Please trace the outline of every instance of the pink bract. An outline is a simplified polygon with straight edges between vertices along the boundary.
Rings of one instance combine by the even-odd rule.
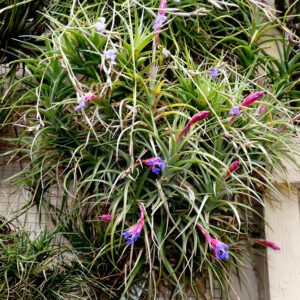
[[[192,125],[195,123],[200,121],[207,117],[210,113],[210,111],[202,111],[194,115],[181,132],[178,137],[176,141],[177,145],[179,143],[182,138],[184,134],[190,127]]]
[[[243,106],[247,106],[251,104],[262,97],[263,96],[265,92],[263,91],[259,92],[257,92],[248,96],[241,105]]]
[[[224,177],[225,178],[227,177],[233,172],[237,169],[240,164],[240,161],[235,161],[235,163],[234,161],[230,167],[229,166],[229,171],[227,173]]]
[[[276,250],[280,250],[280,247],[274,243],[272,242],[262,240],[256,239],[252,239],[257,242],[265,245],[272,248],[272,249]]]

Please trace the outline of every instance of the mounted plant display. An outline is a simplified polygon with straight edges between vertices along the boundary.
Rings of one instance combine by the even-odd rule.
[[[68,242],[60,247],[70,255],[69,264],[74,267],[74,273],[67,267],[70,280],[78,281],[82,288],[71,295],[91,299],[156,299],[162,286],[167,285],[172,298],[187,299],[187,293],[192,292],[199,299],[206,297],[206,289],[213,289],[213,282],[217,281],[225,298],[230,299],[231,275],[242,268],[246,252],[256,253],[264,246],[279,250],[276,241],[265,241],[262,226],[264,218],[257,210],[257,206],[263,206],[269,190],[276,190],[277,186],[271,171],[275,168],[284,170],[278,158],[295,163],[291,155],[294,151],[286,141],[300,131],[297,127],[300,114],[281,99],[279,91],[280,69],[272,68],[272,64],[258,46],[250,51],[240,31],[245,27],[237,27],[226,20],[230,11],[252,30],[250,19],[256,14],[261,14],[257,21],[263,20],[265,6],[253,0],[246,4],[239,1],[224,2],[216,1],[133,1],[100,2],[99,4],[74,1],[68,16],[45,14],[50,24],[51,34],[36,39],[45,46],[38,48],[36,55],[14,61],[25,65],[28,72],[5,91],[11,108],[23,111],[14,124],[25,129],[13,154],[21,154],[26,165],[21,173],[15,175],[15,186],[29,191],[30,202],[46,209],[48,217]],[[54,205],[50,200],[51,188],[60,187],[62,194],[60,205]],[[246,44],[229,52],[222,45],[227,41]],[[55,297],[62,300],[71,283],[65,278],[66,291],[62,284]],[[216,24],[227,21],[220,36],[213,36]],[[210,40],[219,40],[218,45],[210,46]],[[263,76],[257,71],[263,66],[265,72]],[[294,85],[289,85],[291,95]]]

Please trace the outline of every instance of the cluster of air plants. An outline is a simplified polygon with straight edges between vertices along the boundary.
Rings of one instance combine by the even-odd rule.
[[[81,267],[74,259],[72,260],[66,249],[61,245],[55,245],[55,241],[59,235],[58,227],[53,231],[43,231],[35,235],[24,229],[16,229],[9,225],[4,220],[0,220],[0,232],[1,238],[0,243],[1,247],[0,254],[0,271],[1,275],[0,282],[0,295],[3,300],[8,298],[17,299],[67,299],[84,298],[95,299],[95,292],[86,284],[90,278],[86,276]],[[93,288],[96,288],[106,295],[110,293],[101,282],[94,284]]]
[[[22,230],[15,231],[8,226],[5,222],[1,222],[0,228],[1,236],[0,245],[1,243],[0,260],[1,264],[0,268],[1,276],[0,282],[1,286],[0,292],[1,298],[30,299],[34,299],[41,295],[40,299],[54,298],[50,295],[55,295],[61,282],[61,278],[59,268],[63,271],[64,265],[60,256],[61,250],[56,247],[49,247],[53,235],[45,233],[38,237],[33,242],[30,238],[30,233]]]
[[[36,17],[37,12],[42,10],[45,5],[44,1],[32,1],[0,0],[0,63],[7,63],[18,55],[18,53],[22,53],[21,49],[26,50],[28,46],[26,43],[28,39],[32,39],[30,33],[33,35],[42,33],[42,15]],[[25,34],[27,36],[26,40]]]
[[[51,282],[51,288],[41,285],[50,292],[58,290],[63,292],[49,295],[43,290],[37,289],[45,298],[61,299],[68,289],[72,290],[76,281],[84,287],[73,294],[95,300],[107,297],[108,290],[112,299],[156,298],[160,287],[167,284],[172,296],[186,299],[186,293],[191,291],[199,298],[204,297],[206,288],[212,288],[214,280],[218,281],[225,297],[229,297],[231,274],[242,266],[245,252],[256,250],[256,245],[266,245],[278,250],[277,245],[265,240],[256,220],[264,221],[262,216],[255,210],[256,204],[262,205],[269,189],[276,189],[272,175],[273,167],[283,169],[278,157],[292,161],[290,146],[285,139],[294,135],[300,112],[293,111],[279,96],[282,69],[272,67],[273,60],[267,58],[257,41],[244,39],[244,30],[256,35],[266,29],[262,16],[257,17],[258,24],[252,24],[251,17],[264,13],[263,6],[236,1],[232,4],[216,1],[205,4],[200,1],[133,1],[94,4],[74,2],[69,15],[56,17],[50,13],[47,17],[51,25],[51,36],[38,39],[42,45],[33,56],[13,62],[26,64],[27,73],[7,89],[4,99],[14,104],[4,109],[19,111],[15,124],[26,129],[17,141],[16,154],[22,154],[26,165],[21,175],[16,173],[15,186],[29,191],[30,201],[47,210],[49,218],[68,242],[63,247],[70,255],[63,280]],[[58,187],[62,190],[60,206],[53,205],[50,200],[51,189]],[[237,28],[226,20],[231,9],[245,27]],[[207,36],[217,43],[211,52],[203,46]],[[230,53],[225,53],[227,42],[244,44]],[[214,36],[214,28],[223,21],[226,25]],[[48,244],[44,255],[50,255],[47,251],[59,251]],[[54,268],[59,266],[55,260],[54,267],[46,270],[61,274]],[[263,65],[264,75],[259,75],[258,71]],[[290,92],[295,90],[291,81]],[[220,8],[228,9],[226,15]],[[41,282],[48,282],[45,275]]]
[[[48,11],[51,15],[54,14],[59,18],[60,13],[69,13],[71,2],[40,0],[0,0],[0,88],[0,98],[1,102],[0,109],[0,131],[6,124],[10,123],[14,114],[18,114],[18,110],[10,109],[9,97],[3,100],[3,95],[8,87],[13,85],[17,75],[18,74],[22,76],[26,73],[26,64],[15,60],[19,58],[36,57],[36,51],[45,46],[44,43],[36,39],[36,36],[46,35],[51,32],[46,28],[49,24],[48,20],[43,14]]]

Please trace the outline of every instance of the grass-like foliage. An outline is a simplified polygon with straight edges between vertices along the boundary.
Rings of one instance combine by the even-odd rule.
[[[89,278],[86,277],[81,266],[76,261],[71,259],[70,256],[61,245],[53,245],[58,233],[57,228],[53,231],[45,231],[41,232],[33,238],[32,233],[24,229],[14,229],[1,219],[0,226],[1,239],[0,242],[1,247],[0,256],[0,260],[1,264],[0,269],[1,275],[0,282],[1,286],[0,293],[1,299],[71,299],[88,297],[93,300],[97,297],[93,289],[96,289],[104,294],[110,293],[101,282],[97,283],[91,288],[88,285]]]
[[[178,3],[142,0],[93,3],[74,1],[69,15],[46,15],[51,25],[51,32],[38,40],[44,44],[37,56],[15,61],[25,64],[27,73],[8,88],[5,95],[7,102],[6,111],[19,111],[15,124],[24,126],[24,132],[17,142],[16,153],[22,153],[27,165],[15,185],[30,190],[30,200],[47,210],[52,221],[68,241],[71,265],[76,265],[65,281],[55,282],[45,291],[52,293],[58,285],[71,289],[73,279],[84,287],[76,294],[92,299],[121,298],[134,299],[135,290],[140,299],[155,299],[162,285],[167,285],[172,297],[186,298],[186,292],[191,290],[199,299],[205,296],[205,289],[213,286],[214,280],[218,281],[225,297],[229,298],[231,274],[243,265],[243,257],[246,252],[255,250],[261,229],[257,224],[265,220],[255,209],[258,205],[263,206],[268,190],[277,188],[272,173],[273,168],[283,169],[279,158],[294,162],[290,145],[285,141],[298,131],[295,105],[296,101],[295,85],[284,80],[286,72],[297,72],[299,54],[282,66],[279,58],[270,57],[261,47],[264,43],[253,39],[273,24],[265,19],[265,7],[241,1],[222,2],[221,8],[219,1],[182,1]],[[48,201],[52,189],[58,185],[62,191],[61,206],[54,206]],[[282,49],[286,49],[285,40],[271,37]],[[282,60],[294,53],[290,45]],[[284,88],[289,88],[289,92],[283,95]]]

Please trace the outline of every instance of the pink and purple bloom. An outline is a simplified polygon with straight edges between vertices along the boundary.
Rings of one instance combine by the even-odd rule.
[[[211,77],[215,79],[216,78],[218,77],[218,70],[216,69],[212,69],[210,72]]]
[[[158,175],[160,171],[165,169],[165,164],[162,159],[158,157],[158,158],[153,157],[145,160],[141,160],[141,162],[142,162],[149,166],[150,168],[153,172],[154,173]]]
[[[290,124],[299,119],[300,119],[300,114],[297,115],[291,119],[288,123],[289,124]],[[288,126],[286,125],[282,126],[277,132],[278,133],[280,133]]]
[[[212,247],[216,255],[217,259],[229,259],[229,252],[225,250],[229,250],[229,246],[220,241],[220,240],[212,238],[208,235],[200,225],[196,224],[196,225],[203,234],[205,237],[207,241]]]
[[[242,103],[241,106],[245,107],[252,104],[254,102],[259,99],[263,96],[265,92],[263,91],[259,92],[257,92],[249,95]],[[233,114],[233,115],[228,124],[230,125],[234,120],[238,114]],[[239,107],[239,112],[241,111],[242,107]]]
[[[133,244],[138,238],[143,228],[144,220],[144,211],[142,203],[139,203],[140,211],[140,217],[137,224],[131,227],[131,228],[121,234],[127,239],[126,245],[127,244]]]
[[[159,31],[161,27],[166,20],[167,19],[166,15],[166,11],[165,13],[164,9],[167,8],[167,1],[165,0],[161,0],[157,17],[156,16],[155,22],[153,26],[153,28],[155,31]]]
[[[167,19],[166,14],[167,13],[163,10],[167,8],[167,1],[165,0],[161,0],[158,12],[158,16],[157,14],[153,27],[153,28],[157,33],[155,34],[154,41],[155,47],[157,47],[158,43],[159,32],[161,27],[166,20]],[[153,64],[151,68],[151,78],[154,78],[155,68],[155,64]]]
[[[81,97],[77,100],[77,104],[78,104],[75,108],[76,111],[82,108],[85,108],[86,106],[86,102],[92,101],[95,97],[92,93],[89,93]]]
[[[229,166],[229,171],[227,173],[224,177],[225,178],[227,177],[233,172],[237,169],[240,164],[240,161],[234,161],[230,167]]]
[[[108,59],[106,60],[110,59],[110,63],[113,64],[114,64],[117,57],[117,50],[115,49],[111,49],[103,52],[105,59]]]
[[[105,24],[106,20],[104,17],[101,17],[98,22],[96,22],[94,26],[96,30],[101,31],[99,32],[103,32],[105,31],[106,23]]]
[[[192,125],[195,123],[200,121],[207,117],[210,113],[210,111],[202,111],[194,115],[181,132],[178,137],[176,141],[177,145],[179,143],[182,138],[184,134],[190,127]]]

